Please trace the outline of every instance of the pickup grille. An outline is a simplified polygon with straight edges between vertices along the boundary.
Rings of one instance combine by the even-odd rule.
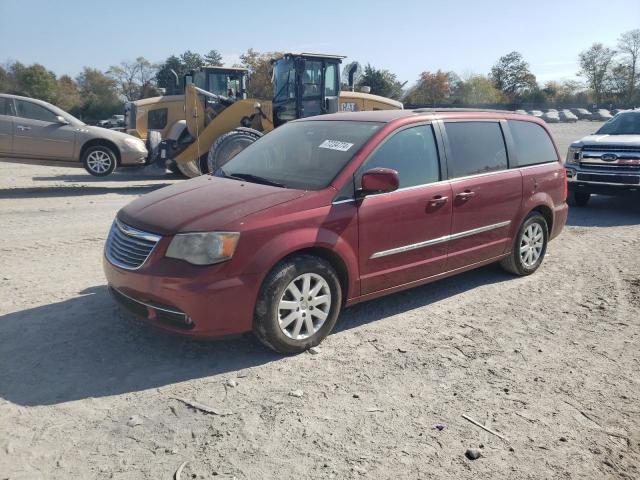
[[[625,146],[617,145],[587,145],[582,148],[585,150],[591,151],[606,152],[640,152],[640,146],[636,145]]]
[[[157,244],[161,237],[153,234],[141,231],[126,225],[120,222],[116,219],[113,224],[109,233],[105,246],[105,255],[109,262],[118,267],[130,270],[134,270],[140,268],[147,259]]]
[[[606,175],[602,174],[582,173],[578,173],[577,177],[578,181],[583,181],[604,183],[617,184],[632,185],[636,185],[640,184],[640,177],[632,175]]]

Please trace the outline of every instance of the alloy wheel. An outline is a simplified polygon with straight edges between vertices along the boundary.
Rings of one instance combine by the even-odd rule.
[[[296,278],[286,287],[278,305],[278,319],[280,328],[287,337],[296,340],[303,340],[312,336],[322,327],[329,315],[331,304],[331,293],[329,285],[323,277],[314,273],[305,273]]]
[[[542,227],[539,223],[532,223],[524,230],[520,243],[520,249],[519,251],[522,262],[526,268],[530,268],[534,266],[542,254],[544,243],[544,233]]]
[[[95,150],[88,155],[87,160],[87,164],[90,169],[96,173],[101,174],[107,172],[111,166],[113,160],[110,155],[103,151],[99,150]]]

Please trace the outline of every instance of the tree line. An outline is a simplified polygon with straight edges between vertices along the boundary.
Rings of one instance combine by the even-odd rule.
[[[615,47],[609,47],[597,42],[578,55],[580,69],[576,80],[550,81],[540,85],[522,55],[515,51],[500,57],[487,74],[466,74],[462,76],[450,71],[424,71],[410,88],[392,72],[367,63],[356,81],[356,87],[369,86],[371,93],[403,101],[408,106],[537,106],[567,106],[614,105],[622,108],[640,105],[640,78],[638,62],[640,54],[640,28],[621,34]],[[25,65],[19,62],[12,62],[0,68],[0,93],[12,93],[45,100],[89,122],[123,112],[123,102],[156,96],[171,90],[175,82],[174,72],[181,78],[190,71],[206,65],[223,66],[223,56],[214,49],[204,54],[188,51],[178,55],[171,55],[163,62],[155,64],[143,57],[113,65],[104,72],[87,66],[74,78],[68,75],[57,76],[40,64]],[[248,68],[250,76],[248,95],[253,98],[271,98],[272,92],[270,60],[281,52],[259,52],[251,48],[240,56],[239,66]]]

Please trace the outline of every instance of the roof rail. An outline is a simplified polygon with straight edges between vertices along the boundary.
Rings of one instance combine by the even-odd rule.
[[[494,109],[470,108],[456,108],[453,107],[449,108],[419,108],[411,110],[416,113],[425,113],[448,112],[479,112],[502,113],[515,113],[514,111]]]

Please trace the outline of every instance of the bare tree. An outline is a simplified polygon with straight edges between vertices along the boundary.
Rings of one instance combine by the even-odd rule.
[[[588,84],[592,90],[596,104],[600,103],[612,60],[616,52],[600,43],[594,43],[589,49],[584,51],[579,54],[579,61],[581,69],[578,74],[586,78]]]
[[[122,61],[119,65],[110,67],[107,74],[117,82],[118,92],[129,101],[137,100],[143,97],[144,92],[148,90],[156,76],[157,66],[153,64],[143,57],[138,57],[135,61],[131,62]]]
[[[635,90],[638,65],[638,60],[640,56],[640,29],[635,29],[624,33],[618,38],[618,52],[623,55],[624,64],[627,68],[629,73],[628,90],[628,99],[632,99]]]

